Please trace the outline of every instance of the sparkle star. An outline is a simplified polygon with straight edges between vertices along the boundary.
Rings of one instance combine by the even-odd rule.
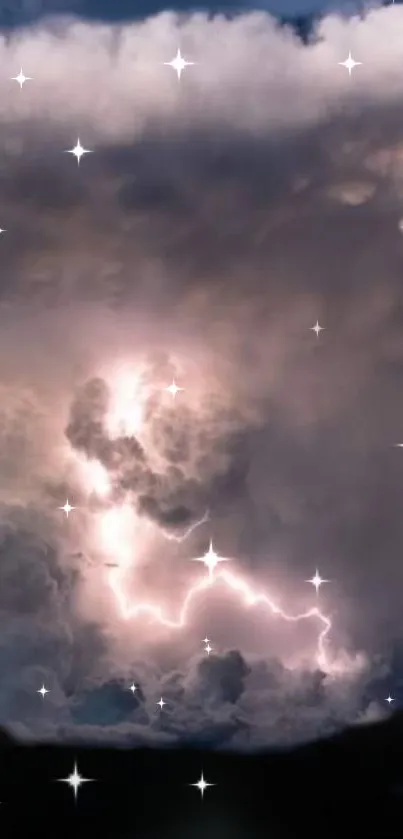
[[[322,579],[318,571],[317,569],[316,572],[313,578],[305,581],[311,584],[315,587],[317,594],[320,587],[323,583],[326,583],[330,581],[323,579]]]
[[[80,139],[78,137],[76,146],[69,150],[66,150],[66,153],[70,153],[74,155],[76,158],[79,166],[80,162],[81,157],[87,153],[92,153],[92,150],[85,149],[85,148],[81,146]]]
[[[129,688],[133,695],[134,695],[134,694],[137,689],[137,688],[133,683]]]
[[[206,636],[204,640],[203,638],[203,643],[205,644],[209,644],[210,640],[210,638],[209,640]]]
[[[161,710],[166,704],[162,697],[161,697],[159,701],[155,704],[159,705]]]
[[[199,789],[199,790],[203,799],[205,789],[209,787],[214,786],[214,784],[209,783],[204,780],[203,772],[202,771],[201,777],[199,781],[189,785]]]
[[[212,652],[212,646],[211,648],[210,644],[207,644],[205,648],[205,652],[206,651],[209,656],[210,652]]]
[[[67,519],[68,517],[70,512],[76,509],[76,508],[70,505],[68,499],[67,499],[64,506],[57,508],[65,512]]]
[[[77,768],[77,764],[75,762],[73,772],[67,778],[61,779],[57,779],[61,782],[67,783],[73,790],[75,799],[77,800],[77,795],[79,787],[84,783],[93,781],[93,779],[88,779],[81,776],[80,775]]]
[[[321,327],[317,321],[315,325],[312,328],[311,326],[311,331],[315,331],[317,338],[322,330],[323,331],[324,328]]]
[[[46,694],[50,692],[50,691],[46,689],[44,685],[42,685],[41,689],[38,690],[37,693],[41,694],[43,699],[46,695]]]
[[[191,561],[203,562],[206,566],[208,568],[210,579],[212,579],[214,570],[219,563],[229,561],[227,558],[223,558],[218,556],[215,552],[213,548],[212,542],[211,540],[208,552],[204,556],[195,558]]]
[[[348,57],[344,62],[338,62],[339,66],[343,66],[348,70],[350,77],[352,72],[353,68],[362,64],[362,62],[357,62],[352,58],[351,53],[350,51]]]
[[[20,72],[16,77],[12,77],[11,80],[15,80],[20,86],[21,91],[24,84],[27,80],[32,80],[32,77],[26,77],[23,72],[22,67],[20,71]]]
[[[164,389],[167,392],[171,394],[173,398],[175,398],[177,393],[184,390],[183,389],[183,388],[177,386],[174,380],[173,380],[172,384]]]
[[[394,700],[394,698],[389,695],[385,700],[390,705]]]
[[[183,71],[185,67],[194,65],[194,62],[189,62],[183,59],[180,52],[180,49],[178,49],[177,54],[174,59],[169,62],[164,62],[164,65],[170,66],[174,69],[177,74],[179,80]]]

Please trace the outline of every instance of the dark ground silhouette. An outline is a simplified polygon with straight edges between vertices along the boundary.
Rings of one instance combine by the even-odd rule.
[[[0,836],[76,837],[81,836],[108,837],[112,839],[203,839],[250,839],[290,837],[380,837],[403,837],[403,714],[398,713],[387,722],[362,726],[340,735],[299,748],[250,756],[189,749],[133,749],[129,750],[62,746],[23,746],[2,735],[0,746]],[[76,760],[81,776],[97,780],[81,785],[76,802],[72,788],[55,780],[71,775]],[[199,790],[188,785],[199,780],[202,770],[206,781],[216,785],[207,789],[202,800]]]

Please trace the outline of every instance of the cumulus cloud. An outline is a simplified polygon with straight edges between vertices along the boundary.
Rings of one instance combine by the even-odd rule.
[[[167,408],[166,399],[150,396],[144,409],[147,416],[148,443],[157,450],[160,466],[158,472],[153,468],[146,445],[133,433],[115,434],[111,437],[107,427],[108,400],[108,385],[101,379],[93,379],[80,388],[72,406],[66,435],[73,449],[83,452],[89,460],[95,459],[106,469],[113,485],[115,501],[129,497],[137,512],[148,517],[165,528],[188,527],[202,517],[207,508],[212,506],[223,485],[229,490],[231,483],[237,490],[244,464],[239,428],[234,432],[236,416],[227,416],[217,405],[212,417],[205,409],[201,420],[200,412],[179,404]]]
[[[402,84],[399,26],[403,12],[396,6],[349,18],[329,14],[306,45],[264,11],[232,18],[167,13],[135,23],[112,26],[57,19],[1,39],[0,221],[6,232],[1,235],[0,428],[0,612],[3,685],[0,720],[24,736],[108,738],[130,743],[199,740],[212,745],[255,746],[306,738],[377,714],[384,688],[395,676],[387,659],[401,632],[401,544],[399,439],[403,420],[399,386],[402,361],[400,285],[402,197],[400,103]],[[314,593],[306,583],[317,566],[329,582],[319,602],[334,622],[329,642],[339,664],[337,673],[323,673],[312,663],[313,625],[299,632],[253,610],[241,610],[235,594],[201,602],[186,632],[150,638],[150,622],[123,621],[106,587],[92,523],[113,503],[128,501],[141,520],[156,524],[142,554],[136,537],[144,587],[166,597],[169,614],[179,610],[192,556],[201,556],[211,536],[235,569],[295,614],[313,605]],[[146,437],[107,426],[119,370],[144,366],[149,396],[144,402]],[[108,497],[89,493],[81,471],[93,461],[106,470],[112,488]],[[195,62],[178,82],[167,62],[180,43],[183,56]],[[208,507],[210,520],[181,544],[165,537],[198,520]],[[167,404],[160,391],[175,376],[184,384],[183,398]],[[64,152],[77,141],[94,151],[79,164]],[[350,50],[360,65],[350,77],[339,64]],[[207,659],[199,648],[209,625],[215,653]],[[9,80],[22,67],[33,79],[21,90]],[[67,498],[78,508],[67,521],[57,508]],[[50,689],[45,708],[35,692],[45,680]],[[326,328],[318,339],[309,329],[317,319]],[[168,704],[160,715],[155,704],[162,693]],[[133,679],[139,686],[135,697],[126,689]]]

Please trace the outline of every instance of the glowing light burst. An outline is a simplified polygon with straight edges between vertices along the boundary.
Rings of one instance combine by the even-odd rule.
[[[146,400],[148,395],[142,374],[137,374],[123,368],[114,375],[113,394],[113,402],[107,418],[107,430],[112,438],[122,435],[138,435],[142,428]]]
[[[74,510],[75,510],[75,507],[70,505],[70,504],[67,498],[66,501],[64,505],[59,507],[58,509],[62,510],[65,514],[67,519],[69,517],[69,513]]]
[[[132,565],[132,552],[130,544],[134,535],[133,516],[133,509],[128,505],[111,508],[100,516],[99,524],[100,528],[100,536],[104,551],[109,554],[118,555],[118,570],[126,569]]]
[[[76,460],[80,478],[86,492],[92,493],[101,498],[108,496],[111,490],[111,483],[107,469],[96,459],[88,459],[76,454]]]
[[[62,779],[57,779],[63,783],[67,783],[72,789],[74,793],[75,800],[77,800],[78,791],[81,785],[88,782],[92,782],[94,779],[88,779],[81,776],[78,770],[77,763],[74,764],[73,772],[67,777]]]
[[[201,562],[205,564],[208,570],[209,574],[209,579],[213,582],[213,575],[215,569],[219,563],[228,561],[228,558],[220,557],[217,555],[213,548],[212,540],[211,539],[208,551],[204,556],[195,558],[194,557],[193,561]]]
[[[205,781],[202,771],[200,781],[189,785],[196,788],[200,791],[201,795],[202,800],[203,799],[204,793],[207,788],[214,786],[215,785]]]
[[[173,398],[175,398],[178,392],[183,391],[183,388],[177,386],[175,382],[175,380],[173,380],[172,384],[164,389],[166,392],[170,393]]]

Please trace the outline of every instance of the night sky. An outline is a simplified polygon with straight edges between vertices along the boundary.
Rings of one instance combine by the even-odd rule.
[[[0,42],[0,180],[0,608],[0,724],[24,739],[132,745],[196,745],[250,749],[314,739],[353,724],[381,719],[403,701],[403,648],[401,643],[403,527],[403,401],[401,389],[403,366],[403,164],[402,123],[403,9],[397,5],[356,13],[350,2],[317,23],[307,44],[275,20],[280,3],[215,17],[200,8],[184,16],[155,5],[55,2],[0,4],[0,22],[9,27]],[[161,615],[172,623],[180,616],[189,589],[206,576],[204,564],[190,561],[204,556],[210,544],[225,561],[216,569],[243,584],[225,585],[225,576],[192,599],[182,629],[162,626]],[[290,623],[263,604],[244,606],[249,593],[265,594],[290,617],[316,609],[332,623],[320,658],[317,639],[324,626],[317,614]],[[281,2],[282,15],[317,11],[319,3]],[[168,63],[179,49],[190,65],[179,80]],[[123,615],[122,584],[126,606],[145,601],[157,611]],[[68,153],[78,139],[91,152],[78,161]],[[317,569],[326,581],[317,594],[309,581]],[[350,74],[340,65],[350,52],[359,65]],[[21,68],[31,79],[21,88],[11,79]],[[183,389],[173,397],[164,390],[173,380]],[[67,499],[75,508],[67,518],[61,509]]]

